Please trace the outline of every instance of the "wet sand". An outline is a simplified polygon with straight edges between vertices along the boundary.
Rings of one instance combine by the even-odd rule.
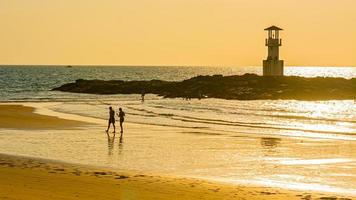
[[[0,128],[17,129],[64,129],[73,128],[89,124],[84,122],[73,120],[69,120],[56,117],[52,116],[48,116],[40,114],[35,113],[35,108],[21,105],[0,105]]]
[[[141,200],[156,199],[169,200],[182,199],[188,200],[199,199],[222,199],[226,200],[235,199],[247,199],[251,200],[264,199],[270,199],[279,200],[288,199],[292,200],[297,199],[305,200],[310,199],[316,199],[331,200],[333,199],[346,200],[351,198],[315,193],[292,191],[271,188],[239,186],[210,182],[194,179],[130,173],[122,173],[107,169],[92,168],[84,166],[68,164],[39,159],[11,156],[0,154],[0,199],[25,199],[29,200],[34,199],[38,200],[45,199],[111,199],[137,199]]]
[[[331,200],[335,199],[344,200],[353,199],[353,197],[325,192],[302,190],[297,191],[270,187],[223,183],[199,179],[190,178],[186,176],[174,175],[175,173],[155,171],[154,173],[144,170],[132,172],[129,168],[121,166],[119,171],[107,168],[93,167],[77,164],[70,164],[35,158],[12,156],[0,154],[0,199],[123,199],[143,200],[150,199],[184,199],[188,200],[199,199],[268,199],[298,199],[307,200],[316,199]],[[33,113],[34,108],[15,105],[4,105],[0,111],[1,121],[11,121],[15,119],[27,121],[28,125],[20,127],[21,123],[0,124],[0,128],[10,129],[17,129],[0,135],[1,144],[11,140],[15,143],[1,146],[3,151],[19,155],[28,155],[63,160],[71,162],[78,162],[79,156],[83,159],[82,163],[103,161],[99,160],[91,160],[96,156],[104,157],[107,161],[106,166],[119,158],[120,163],[125,163],[132,168],[132,162],[128,159],[133,159],[139,165],[147,165],[147,169],[151,169],[152,165],[175,166],[172,170],[177,171],[187,163],[193,163],[199,158],[197,165],[203,169],[209,169],[210,174],[220,172],[205,164],[219,161],[216,166],[224,164],[217,159],[230,155],[225,168],[220,169],[226,172],[229,168],[228,164],[233,162],[232,158],[238,154],[218,154],[222,147],[217,143],[217,153],[210,150],[206,152],[209,160],[201,160],[201,149],[195,152],[190,149],[183,150],[181,147],[193,145],[204,147],[218,141],[217,133],[204,130],[187,130],[153,126],[125,124],[130,131],[125,138],[126,144],[117,143],[111,142],[109,136],[106,141],[104,131],[105,123],[95,128],[76,130],[83,122],[76,121]],[[245,155],[249,155],[249,151],[241,152],[250,148],[256,149],[256,145],[249,148],[248,144],[253,144],[255,140],[250,135],[246,141],[243,135],[237,137],[234,141],[231,136],[222,137],[224,148],[228,148],[227,141],[233,144],[237,141],[242,141],[238,145],[230,147]],[[281,139],[262,139],[260,144],[269,148],[263,153],[269,159],[268,154],[274,155]],[[240,168],[230,168],[239,176],[243,175],[245,171],[238,172]],[[44,129],[35,136],[30,135],[33,129]],[[162,161],[164,155],[172,156],[171,161]],[[267,162],[258,164],[272,171]],[[251,166],[245,172],[252,172],[258,168]],[[288,159],[286,164],[294,169],[292,161]],[[245,164],[241,157],[236,157],[240,164]],[[177,146],[180,152],[173,148],[177,143],[185,146]],[[309,142],[302,142],[303,146],[313,144]],[[291,140],[289,146],[296,145],[295,141]],[[323,141],[323,150],[329,141]],[[61,129],[66,129],[70,124],[72,129],[61,131]],[[163,154],[155,150],[157,146]],[[187,157],[187,152],[191,152],[191,157]],[[299,168],[295,173],[304,171]],[[287,145],[282,152],[287,152]],[[199,142],[205,141],[208,143],[194,143]],[[194,137],[198,141],[191,141]],[[157,145],[151,141],[158,141]],[[258,148],[255,156],[258,157]],[[44,124],[47,120],[51,123]],[[18,142],[22,146],[16,146]],[[115,165],[111,166],[117,169]],[[25,126],[27,130],[23,130]]]

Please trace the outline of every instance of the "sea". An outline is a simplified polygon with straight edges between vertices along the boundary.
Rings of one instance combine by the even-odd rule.
[[[293,100],[252,100],[246,101],[217,99],[187,100],[180,98],[165,98],[152,94],[147,94],[143,103],[139,94],[121,95],[108,95],[81,94],[51,91],[55,87],[80,79],[121,80],[156,80],[179,81],[199,75],[242,75],[247,73],[262,74],[262,67],[235,67],[125,66],[0,66],[0,103],[57,103],[50,108],[56,112],[106,120],[109,106],[113,106],[116,111],[120,106],[126,113],[126,122],[174,130],[191,130],[189,131],[176,131],[176,135],[166,139],[170,133],[150,130],[150,137],[143,130],[137,135],[133,136],[125,143],[126,153],[122,154],[122,149],[118,148],[115,157],[110,157],[112,150],[109,143],[109,154],[104,153],[107,147],[101,143],[107,138],[101,138],[102,133],[82,133],[80,138],[73,137],[72,133],[64,132],[61,137],[55,134],[39,131],[35,133],[7,131],[0,131],[0,152],[42,157],[86,164],[97,164],[127,170],[164,171],[170,174],[178,173],[195,177],[206,177],[229,182],[254,180],[265,185],[296,189],[319,188],[323,190],[356,195],[356,153],[356,100],[305,101]],[[286,76],[356,78],[356,67],[285,67]],[[85,151],[78,148],[78,144],[86,145]],[[80,157],[74,155],[79,151],[83,151]],[[11,134],[20,134],[15,137],[8,136]],[[138,152],[141,148],[146,150]]]
[[[79,79],[120,80],[154,80],[180,81],[199,75],[213,75],[218,74],[227,75],[242,75],[246,73],[262,74],[261,67],[150,67],[128,66],[76,66],[72,67],[62,66],[0,66],[0,101],[5,102],[63,102],[65,106],[60,107],[57,111],[68,112],[92,117],[105,118],[107,113],[98,108],[104,109],[109,105],[124,107],[130,122],[169,126],[221,129],[232,131],[251,131],[259,133],[274,133],[277,129],[279,134],[289,134],[316,137],[324,137],[356,139],[356,106],[354,100],[318,101],[272,100],[239,101],[235,100],[212,99],[184,101],[180,99],[166,99],[153,95],[147,95],[144,105],[139,101],[140,95],[103,95],[77,94],[53,91],[51,89]],[[323,77],[329,77],[356,78],[356,67],[286,67],[285,72],[286,76]]]

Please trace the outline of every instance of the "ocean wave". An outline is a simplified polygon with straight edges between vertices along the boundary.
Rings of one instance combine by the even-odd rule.
[[[207,118],[195,117],[170,113],[159,113],[145,109],[141,108],[127,107],[130,109],[151,114],[148,116],[161,117],[166,117],[172,120],[184,122],[195,123],[214,125],[222,125],[226,126],[245,127],[251,128],[268,129],[278,130],[297,131],[301,131],[313,133],[336,134],[352,135],[356,135],[356,133],[352,132],[335,131],[321,130],[301,128],[291,127],[286,124],[277,123],[251,122],[235,121],[231,121],[219,119],[211,119]],[[277,117],[274,115],[258,115],[260,116]],[[303,118],[301,119],[316,120],[313,118]],[[140,115],[143,113],[135,114],[136,115]],[[340,121],[339,119],[334,121]],[[348,122],[347,120],[342,122]],[[300,119],[296,117],[295,119]],[[243,115],[243,113],[240,114]],[[279,117],[281,116],[276,116]],[[329,120],[324,120],[327,121]]]

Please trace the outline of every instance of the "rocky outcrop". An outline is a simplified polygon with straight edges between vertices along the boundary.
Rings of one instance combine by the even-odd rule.
[[[73,83],[69,83],[53,89],[57,91],[81,93],[100,94],[141,94],[143,90],[147,93],[155,94],[169,98],[175,98],[179,97],[188,98],[199,98],[203,97],[212,98],[235,99],[242,100],[275,99],[317,100],[328,100],[355,99],[356,95],[356,78],[349,79],[324,77],[309,78],[293,76],[275,77],[265,77],[252,74],[246,74],[241,76],[224,76],[220,75],[206,76],[199,76],[179,82],[174,82],[157,80],[145,81],[128,81],[114,80],[110,81],[96,80],[87,80],[79,79]]]

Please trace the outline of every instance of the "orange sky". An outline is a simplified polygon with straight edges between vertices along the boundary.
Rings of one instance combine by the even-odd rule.
[[[283,44],[281,51],[281,58],[285,60],[286,65],[345,66],[356,66],[356,0],[350,0],[165,0],[0,0],[0,64],[101,64],[124,65],[165,65],[260,66],[267,53],[264,44],[266,33],[262,30],[273,23],[285,29],[282,34]]]

